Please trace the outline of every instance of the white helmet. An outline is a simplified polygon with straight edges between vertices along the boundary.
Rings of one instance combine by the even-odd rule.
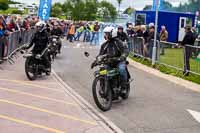
[[[40,21],[35,24],[35,25],[39,31],[40,32],[44,31],[46,24],[44,21]]]
[[[103,31],[105,33],[110,33],[109,39],[110,37],[110,39],[116,37],[117,37],[117,31],[114,27],[108,26],[109,27],[105,27]]]

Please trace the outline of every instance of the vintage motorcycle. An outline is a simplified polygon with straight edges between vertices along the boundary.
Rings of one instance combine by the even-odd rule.
[[[119,71],[118,69],[113,67],[108,68],[105,66],[109,66],[113,60],[119,60],[116,58],[109,58],[109,56],[107,55],[102,55],[104,56],[100,56],[96,57],[95,64],[92,68],[96,66],[99,66],[99,70],[95,71],[94,75],[95,77],[94,82],[93,80],[92,91],[94,100],[96,104],[102,111],[106,111],[110,110],[112,105],[112,101],[119,99],[121,97],[122,99],[126,99],[128,98],[130,93],[130,89],[131,77],[129,72],[127,68],[128,78],[128,80],[125,88],[122,89],[120,76]],[[85,52],[85,56],[88,57],[90,56],[88,52]],[[128,61],[127,64],[128,66]]]

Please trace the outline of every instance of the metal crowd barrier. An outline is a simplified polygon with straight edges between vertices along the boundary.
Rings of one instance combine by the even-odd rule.
[[[4,37],[1,39],[0,40],[0,59],[5,58],[3,57],[8,57],[14,50],[18,48],[24,44],[29,43],[33,34],[34,34],[35,30],[33,29],[32,29],[28,31],[19,31],[11,33],[8,37]]]
[[[147,59],[152,60],[153,49],[154,45],[154,40],[151,40],[148,42],[146,44],[144,38],[140,37],[131,37],[129,40],[129,48],[130,52],[131,52],[135,55],[139,57],[142,57]],[[156,52],[156,60],[160,59],[159,58],[159,54],[158,54],[160,50],[160,46],[159,41],[157,41],[156,46],[157,47]]]
[[[171,67],[182,71],[184,67],[184,52],[183,48],[179,47],[178,46],[176,43],[166,42],[161,41],[160,44],[161,47],[160,52],[158,63],[163,65]]]
[[[156,63],[164,65],[175,69],[179,71],[194,73],[195,74],[200,75],[200,46],[198,45],[195,46],[187,45],[185,47],[181,47],[176,44],[177,43],[166,42],[160,41],[162,42],[157,41],[156,50]],[[129,39],[129,48],[130,52],[137,56],[137,57],[141,57],[152,61],[153,54],[154,40],[152,40],[146,43],[144,43],[144,39],[143,38],[133,37]],[[198,44],[200,43],[195,43]]]
[[[196,46],[186,45],[184,51],[185,52],[184,57],[184,72],[188,72],[193,73],[199,75],[200,75],[200,46]]]

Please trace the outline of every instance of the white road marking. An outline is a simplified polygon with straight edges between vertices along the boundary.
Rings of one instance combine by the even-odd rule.
[[[195,111],[188,109],[187,110],[193,117],[196,121],[200,123],[200,112]]]

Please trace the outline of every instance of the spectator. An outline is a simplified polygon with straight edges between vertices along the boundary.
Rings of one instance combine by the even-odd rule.
[[[148,53],[147,46],[148,42],[147,44],[148,33],[146,25],[141,25],[141,29],[144,41],[143,42],[143,53],[144,57],[147,57]]]
[[[168,39],[168,31],[167,31],[165,26],[161,26],[160,39],[160,41],[167,41]]]
[[[0,16],[0,38],[4,36],[5,28],[3,17],[4,16]]]
[[[82,34],[84,30],[84,26],[82,24],[77,30],[77,34],[74,40],[77,41],[78,40],[79,41]]]
[[[3,51],[4,47],[3,44],[4,46],[3,42],[2,44],[4,35],[5,28],[3,23],[4,19],[3,21],[3,16],[0,16],[0,63],[2,63],[3,55]]]
[[[95,41],[95,45],[98,45],[99,43],[99,33],[100,27],[98,23],[99,22],[95,22],[95,25],[93,27],[92,36],[90,44],[92,45],[92,42]]]
[[[89,42],[90,40],[90,32],[91,30],[89,24],[86,24],[84,27],[84,36],[83,41],[85,42]]]
[[[30,23],[28,19],[29,18],[25,18],[23,22],[23,29],[25,30],[29,30],[30,28]]]
[[[138,25],[135,27],[135,37],[143,37],[143,30],[142,32],[141,27],[142,26]]]
[[[71,42],[73,42],[73,40],[75,32],[75,27],[73,23],[72,22],[69,26],[69,31],[68,34],[70,43]]]
[[[120,40],[124,42],[128,42],[128,38],[127,34],[122,30],[125,29],[121,26],[119,26],[118,29],[117,34],[117,38],[121,39]]]
[[[167,42],[168,38],[168,31],[167,31],[165,26],[161,26],[160,39],[160,41]],[[161,51],[161,53],[159,54],[164,55],[165,51],[164,53],[164,48],[163,43],[160,43]]]
[[[155,26],[150,23],[149,28],[149,30],[147,40],[148,45],[147,43],[148,55],[149,56],[147,57],[152,58],[152,53],[153,55],[152,51],[153,52],[154,43],[153,39],[154,41],[155,27]],[[157,40],[160,40],[159,35],[158,33],[157,36]]]
[[[11,32],[15,32],[17,29],[18,31],[16,23],[14,19],[15,18],[11,18],[7,25],[7,29]]]
[[[129,24],[127,29],[127,33],[129,37],[133,37],[135,33],[133,27],[133,25],[131,24]]]
[[[192,50],[191,47],[186,46],[187,45],[194,45],[195,40],[196,38],[195,39],[193,32],[192,34],[191,28],[190,26],[186,26],[185,29],[185,33],[186,33],[183,40],[181,44],[184,46],[185,46],[185,62],[184,72],[183,73],[187,76],[189,75],[190,67],[190,63],[189,61],[192,54]]]

